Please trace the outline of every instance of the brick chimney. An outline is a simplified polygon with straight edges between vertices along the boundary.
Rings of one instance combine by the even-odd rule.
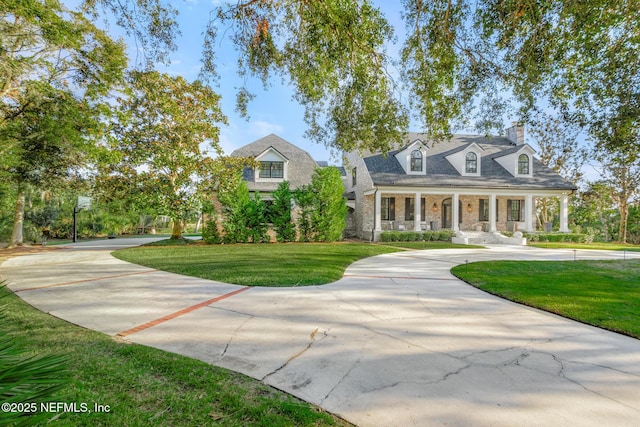
[[[506,138],[513,142],[516,145],[524,145],[524,125],[519,122],[512,122],[512,126],[506,129]]]

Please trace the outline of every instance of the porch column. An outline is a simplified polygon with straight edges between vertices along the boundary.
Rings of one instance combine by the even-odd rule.
[[[525,210],[525,232],[532,232],[535,230],[532,228],[533,210],[533,195],[526,195],[525,198],[524,208]]]
[[[568,233],[570,231],[568,227],[568,195],[563,193],[560,197],[560,232]]]
[[[375,192],[374,214],[375,222],[374,227],[374,231],[382,231],[381,226],[381,194],[380,190]]]
[[[490,194],[489,203],[489,231],[491,232],[495,232],[497,231],[496,220],[496,194]]]
[[[421,231],[421,222],[423,219],[420,214],[421,212],[421,195],[420,191],[415,193],[414,206],[414,231]]]
[[[452,230],[455,231],[459,231],[459,195],[458,193],[454,193],[452,199]]]

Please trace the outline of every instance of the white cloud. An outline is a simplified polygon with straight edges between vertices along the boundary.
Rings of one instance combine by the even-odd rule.
[[[255,136],[259,138],[266,136],[273,133],[277,135],[284,133],[284,127],[281,125],[264,121],[254,121],[250,123],[248,131],[249,135]]]

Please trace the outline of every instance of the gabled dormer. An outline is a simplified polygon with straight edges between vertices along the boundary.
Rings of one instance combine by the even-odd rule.
[[[255,176],[255,182],[279,182],[287,180],[287,176],[289,159],[273,147],[271,145],[254,159],[259,162],[259,166],[256,167]]]
[[[524,144],[517,149],[507,154],[496,156],[495,160],[514,177],[533,177],[533,155],[535,154],[535,150],[527,144]]]
[[[458,172],[461,176],[481,176],[481,159],[484,149],[479,145],[474,142],[468,145],[461,150],[451,154],[445,157],[449,162]]]
[[[407,175],[426,175],[426,167],[427,147],[422,140],[416,139],[402,150],[395,154],[397,160],[404,170]]]

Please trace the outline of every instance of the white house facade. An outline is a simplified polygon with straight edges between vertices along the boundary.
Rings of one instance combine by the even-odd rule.
[[[536,227],[535,204],[538,198],[558,198],[560,202],[559,232],[568,232],[568,210],[569,196],[576,190],[575,186],[542,164],[535,156],[535,150],[524,142],[523,127],[516,126],[507,130],[507,137],[488,137],[476,135],[454,135],[450,141],[432,143],[421,133],[408,133],[404,141],[388,154],[376,153],[361,154],[354,152],[345,154],[345,173],[352,178],[345,181],[346,192],[352,195],[354,233],[358,238],[377,240],[383,230],[426,230],[449,229],[457,232],[476,231],[495,233],[502,231],[517,231],[534,232]]]

